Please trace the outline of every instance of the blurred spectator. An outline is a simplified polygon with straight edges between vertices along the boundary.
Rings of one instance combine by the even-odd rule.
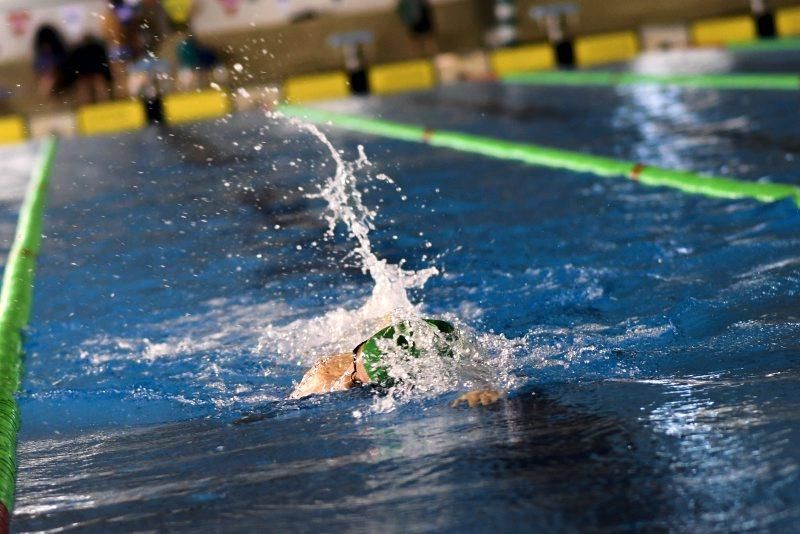
[[[399,0],[397,7],[397,12],[405,25],[411,33],[422,55],[431,56],[435,55],[439,51],[435,39],[434,25],[432,8],[428,0]]]
[[[129,66],[128,83],[128,94],[149,99],[154,99],[160,94],[169,90],[168,84],[171,70],[169,63],[160,57],[161,48],[165,40],[171,31],[170,19],[161,4],[158,0],[141,0],[136,7],[134,18],[136,25],[132,50],[134,62]]]
[[[171,46],[175,64],[177,65],[177,73],[176,80],[178,89],[183,91],[195,89],[202,85],[206,85],[212,81],[224,84],[227,80],[227,72],[221,63],[219,55],[213,48],[203,45],[192,32],[192,19],[199,13],[199,5],[193,0],[164,0],[164,5],[176,34]],[[165,50],[165,55],[169,52]]]
[[[53,26],[45,25],[38,29],[34,39],[34,68],[36,79],[36,93],[42,97],[49,97],[61,91],[67,84],[66,74],[67,48],[65,42],[58,31]]]
[[[105,17],[104,34],[109,43],[109,53],[115,96],[122,97],[143,92],[142,84],[154,81],[162,71],[168,70],[158,59],[159,49],[170,29],[170,20],[159,0],[111,0]],[[138,74],[128,81],[128,71]]]
[[[104,43],[93,37],[88,35],[69,53],[67,62],[69,83],[75,87],[77,103],[82,104],[107,100],[110,96],[112,79],[107,52]]]
[[[159,0],[138,0],[135,13],[136,27],[134,54],[136,59],[146,56],[152,58],[158,56],[161,45],[172,30],[169,16],[164,9]]]
[[[88,35],[73,48],[69,49],[58,31],[53,26],[45,25],[37,31],[34,41],[34,67],[36,74],[37,94],[42,97],[49,97],[62,94],[74,89],[77,103],[82,104],[104,100],[108,98],[111,77],[108,65],[108,59],[104,44],[95,38]]]
[[[113,95],[119,99],[128,95],[126,79],[127,71],[127,65],[134,57],[134,46],[136,31],[136,16],[135,7],[124,0],[110,0],[108,9],[104,17],[104,36],[109,46],[108,56],[110,61],[110,67],[112,78]]]
[[[183,90],[189,90],[208,83],[212,77],[217,81],[224,82],[224,69],[219,68],[220,64],[218,55],[212,48],[204,46],[191,34],[186,34],[176,47],[176,53],[179,66],[178,75],[179,86]]]

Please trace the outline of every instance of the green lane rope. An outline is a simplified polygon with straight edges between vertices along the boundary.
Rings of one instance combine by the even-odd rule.
[[[737,52],[763,52],[786,51],[793,51],[800,50],[800,38],[794,37],[784,37],[786,38],[762,39],[753,41],[729,43],[724,46],[728,49]]]
[[[396,139],[425,143],[431,145],[500,159],[520,161],[532,165],[590,173],[605,177],[625,177],[647,185],[669,187],[689,193],[730,199],[747,198],[770,202],[790,197],[800,206],[800,188],[786,184],[753,182],[705,175],[644,165],[640,163],[616,160],[609,158],[532,144],[515,142],[451,131],[438,130],[377,119],[349,115],[296,105],[282,105],[278,109],[286,116],[321,124],[327,124],[353,131]]]
[[[787,91],[800,89],[800,74],[763,74],[677,75],[662,75],[620,72],[596,71],[543,71],[539,72],[514,73],[502,77],[502,81],[508,84],[553,86],[618,86],[651,85],[726,90],[766,90]]]
[[[16,468],[16,439],[19,426],[19,413],[15,395],[20,384],[22,371],[23,329],[27,326],[31,310],[36,258],[40,249],[45,198],[58,142],[53,137],[44,141],[36,164],[32,172],[26,195],[20,210],[15,238],[8,256],[0,291],[0,501],[9,513],[13,506]]]

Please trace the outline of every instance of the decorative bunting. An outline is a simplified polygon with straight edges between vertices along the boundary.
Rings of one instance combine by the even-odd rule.
[[[242,0],[218,0],[218,2],[222,7],[224,11],[227,15],[232,16],[237,14]]]
[[[17,37],[23,37],[27,32],[31,17],[30,13],[25,10],[14,10],[8,12],[7,17],[8,22],[11,28],[12,34]]]

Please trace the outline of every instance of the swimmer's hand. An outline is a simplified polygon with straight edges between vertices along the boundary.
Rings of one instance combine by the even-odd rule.
[[[502,393],[494,390],[475,390],[463,394],[450,403],[451,408],[458,408],[462,403],[466,404],[471,408],[480,405],[486,406],[494,403],[501,397]]]

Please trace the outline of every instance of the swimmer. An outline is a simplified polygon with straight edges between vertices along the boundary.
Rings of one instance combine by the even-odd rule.
[[[404,380],[392,375],[390,366],[384,361],[385,353],[396,345],[400,355],[412,358],[427,357],[453,357],[453,343],[458,337],[454,327],[446,321],[427,319],[413,325],[407,321],[401,321],[385,327],[357,346],[353,351],[326,356],[318,360],[305,374],[289,397],[293,399],[370,385],[388,387]],[[489,389],[479,389],[462,394],[450,404],[454,408],[464,404],[470,407],[492,404],[500,398],[501,392]],[[421,347],[427,344],[428,350]]]

